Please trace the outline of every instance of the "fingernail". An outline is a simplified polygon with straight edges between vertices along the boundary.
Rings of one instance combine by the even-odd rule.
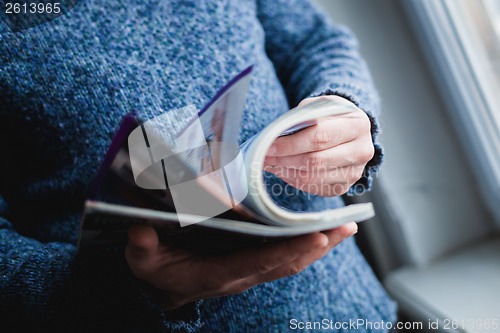
[[[328,246],[330,241],[327,235],[326,235],[322,233],[319,234],[322,235],[321,248],[327,247]]]
[[[352,222],[353,226],[350,228],[353,228],[352,232],[351,230],[350,236],[352,236],[358,233],[358,227],[356,223],[354,222]]]

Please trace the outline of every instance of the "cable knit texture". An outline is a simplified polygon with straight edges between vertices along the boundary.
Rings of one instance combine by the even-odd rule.
[[[192,103],[200,109],[226,81],[250,64],[255,66],[245,109],[240,141],[246,140],[305,97],[326,94],[338,94],[351,100],[371,116],[375,141],[378,102],[365,64],[360,57],[354,36],[343,27],[330,23],[306,0],[238,1],[81,0],[70,12],[42,25],[15,33],[11,31],[4,15],[0,17],[0,316],[3,331],[12,326],[14,332],[31,331],[96,332],[277,332],[288,331],[290,318],[306,321],[328,318],[340,322],[361,318],[375,322],[395,320],[395,308],[359,252],[353,240],[348,240],[300,274],[255,287],[239,295],[206,300],[188,305],[179,313],[165,312],[146,295],[142,285],[129,270],[123,255],[123,248],[107,247],[78,251],[76,247],[83,201],[121,118],[134,109],[148,118]],[[274,198],[289,209],[316,210],[342,205],[340,198],[306,198],[303,192]],[[377,153],[368,168],[367,176],[360,180],[361,190],[369,185],[370,174],[378,167],[382,155],[377,144]]]

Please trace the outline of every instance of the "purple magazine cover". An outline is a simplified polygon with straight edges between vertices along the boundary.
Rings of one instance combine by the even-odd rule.
[[[129,134],[137,127],[141,125],[143,121],[139,119],[136,113],[133,112],[128,114],[123,118],[117,131],[114,136],[106,154],[103,162],[92,184],[89,192],[88,199],[92,200],[96,200],[100,191],[101,191],[107,176],[110,171],[110,168],[118,153],[126,144]],[[254,66],[249,66],[233,78],[219,90],[211,100],[198,112],[198,116],[200,117],[231,88],[244,77],[251,74]],[[196,119],[194,119],[184,127],[188,128],[190,123]],[[184,130],[180,132],[182,134]]]
[[[138,126],[140,126],[140,122],[135,113],[129,113],[123,118],[117,131],[114,136],[106,154],[103,162],[100,168],[94,181],[91,186],[89,193],[89,199],[95,200],[100,190],[113,162],[117,154],[127,140],[130,133]]]

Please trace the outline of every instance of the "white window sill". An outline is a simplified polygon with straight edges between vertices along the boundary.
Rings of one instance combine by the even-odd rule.
[[[469,332],[473,333],[486,332],[500,332],[500,329],[479,327],[478,321],[482,321],[483,324],[494,319],[500,326],[500,271],[500,236],[465,249],[455,254],[439,259],[427,266],[418,268],[414,267],[399,269],[389,274],[385,280],[385,287],[400,305],[402,312],[414,320],[421,320],[425,328],[429,321],[439,320],[440,330],[435,332]],[[445,329],[445,323],[451,320],[464,324],[466,329],[458,330]]]

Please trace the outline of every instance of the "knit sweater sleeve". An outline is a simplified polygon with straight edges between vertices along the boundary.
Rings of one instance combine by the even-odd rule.
[[[339,95],[351,101],[367,113],[372,124],[371,131],[376,154],[367,165],[363,177],[348,191],[349,195],[362,193],[370,188],[372,181],[373,175],[381,164],[383,155],[381,145],[376,141],[379,127],[375,117],[379,114],[379,100],[366,64],[360,55],[357,41],[354,35],[346,28],[330,21],[314,6],[307,0],[287,0],[267,1],[258,1],[258,17],[265,32],[266,42],[266,51],[274,66],[287,95],[290,105],[295,106],[304,98],[322,95]]]
[[[4,217],[0,217],[0,316],[3,326],[14,328],[16,332],[34,331],[51,332],[126,332],[130,331],[145,332],[196,332],[200,325],[198,305],[194,305],[181,314],[175,314],[164,311],[146,296],[145,290],[129,269],[123,255],[123,248],[108,246],[78,251],[75,245],[65,242],[42,242],[22,235],[13,228],[13,223]],[[73,224],[71,220],[79,218],[78,213],[59,222]],[[0,206],[4,211],[7,206],[0,195]]]

